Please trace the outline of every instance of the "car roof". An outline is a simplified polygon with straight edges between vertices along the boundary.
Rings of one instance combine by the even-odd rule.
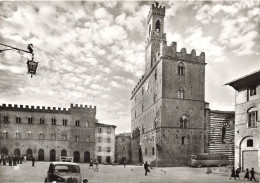
[[[56,165],[74,165],[79,166],[77,163],[69,162],[51,162],[51,164]]]

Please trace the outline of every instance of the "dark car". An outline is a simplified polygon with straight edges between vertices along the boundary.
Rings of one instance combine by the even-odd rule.
[[[62,183],[87,183],[88,181],[87,179],[83,179],[82,181],[80,170],[80,168],[78,164],[70,162],[52,162],[49,166],[46,179],[45,178],[45,183],[49,182]]]

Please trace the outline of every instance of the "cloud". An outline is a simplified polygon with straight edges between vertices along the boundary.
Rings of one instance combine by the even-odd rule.
[[[111,80],[110,84],[112,87],[119,88],[123,88],[125,86],[118,83],[119,82],[112,81]]]

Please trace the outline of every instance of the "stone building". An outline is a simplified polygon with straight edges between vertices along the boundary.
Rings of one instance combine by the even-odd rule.
[[[165,8],[156,3],[152,5],[147,20],[147,41],[145,49],[145,72],[133,90],[131,97],[131,128],[132,132],[131,147],[131,159],[133,163],[143,162],[147,161],[152,164],[159,166],[178,166],[187,165],[190,155],[204,153],[204,145],[205,103],[205,54],[203,51],[198,57],[193,49],[191,53],[187,53],[186,49],[182,48],[180,52],[177,52],[177,46],[176,42],[172,42],[170,46],[167,46],[166,35],[164,32],[164,26]]]
[[[231,164],[234,162],[234,138],[235,118],[235,112],[233,111],[222,111],[210,110],[209,113],[209,118],[208,122],[209,128],[208,137],[204,137],[209,139],[208,140],[208,153],[212,154],[219,153],[224,154],[228,156]]]
[[[114,162],[115,158],[115,130],[116,126],[115,125],[111,125],[99,123],[96,123],[96,127],[95,136],[96,145],[95,152],[97,160],[101,163],[106,163],[110,164],[110,163]]]
[[[37,161],[56,161],[60,159],[60,156],[73,156],[75,162],[89,162],[90,158],[95,158],[95,143],[96,113],[96,106],[71,105],[69,109],[63,108],[37,107],[25,105],[27,106],[7,105],[3,104],[0,108],[0,145],[1,153],[8,154],[6,153],[17,154],[26,154],[29,159],[33,155]]]
[[[127,163],[131,162],[131,133],[123,133],[116,135],[115,146],[115,160],[116,162],[122,164],[125,160]]]
[[[255,72],[247,75],[236,80],[230,82],[225,85],[231,86],[236,90],[235,95],[235,103],[236,107],[235,112],[235,167],[241,167],[243,171],[247,168],[251,169],[253,166],[256,172],[260,173],[260,70]]]

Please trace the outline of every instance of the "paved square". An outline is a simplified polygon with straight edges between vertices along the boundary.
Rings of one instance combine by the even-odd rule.
[[[144,176],[144,168],[141,166],[137,166],[129,165],[125,168],[121,165],[116,166],[106,165],[99,165],[99,172],[94,172],[93,169],[89,169],[89,164],[80,163],[81,173],[83,178],[87,178],[90,183],[132,183],[176,183],[188,183],[192,182],[201,183],[214,183],[237,182],[251,182],[249,181],[239,181],[229,180],[229,172],[225,172],[225,167],[220,168],[216,167],[212,168],[214,173],[206,175],[206,168],[179,167],[158,168],[156,167],[152,169],[148,176]],[[36,166],[32,167],[30,162],[27,161],[26,163],[15,166],[0,166],[0,183],[34,183],[43,182],[47,174],[48,166],[51,162],[36,162]],[[240,173],[240,177],[244,177],[244,173]],[[258,174],[256,177],[258,181],[259,179]]]

